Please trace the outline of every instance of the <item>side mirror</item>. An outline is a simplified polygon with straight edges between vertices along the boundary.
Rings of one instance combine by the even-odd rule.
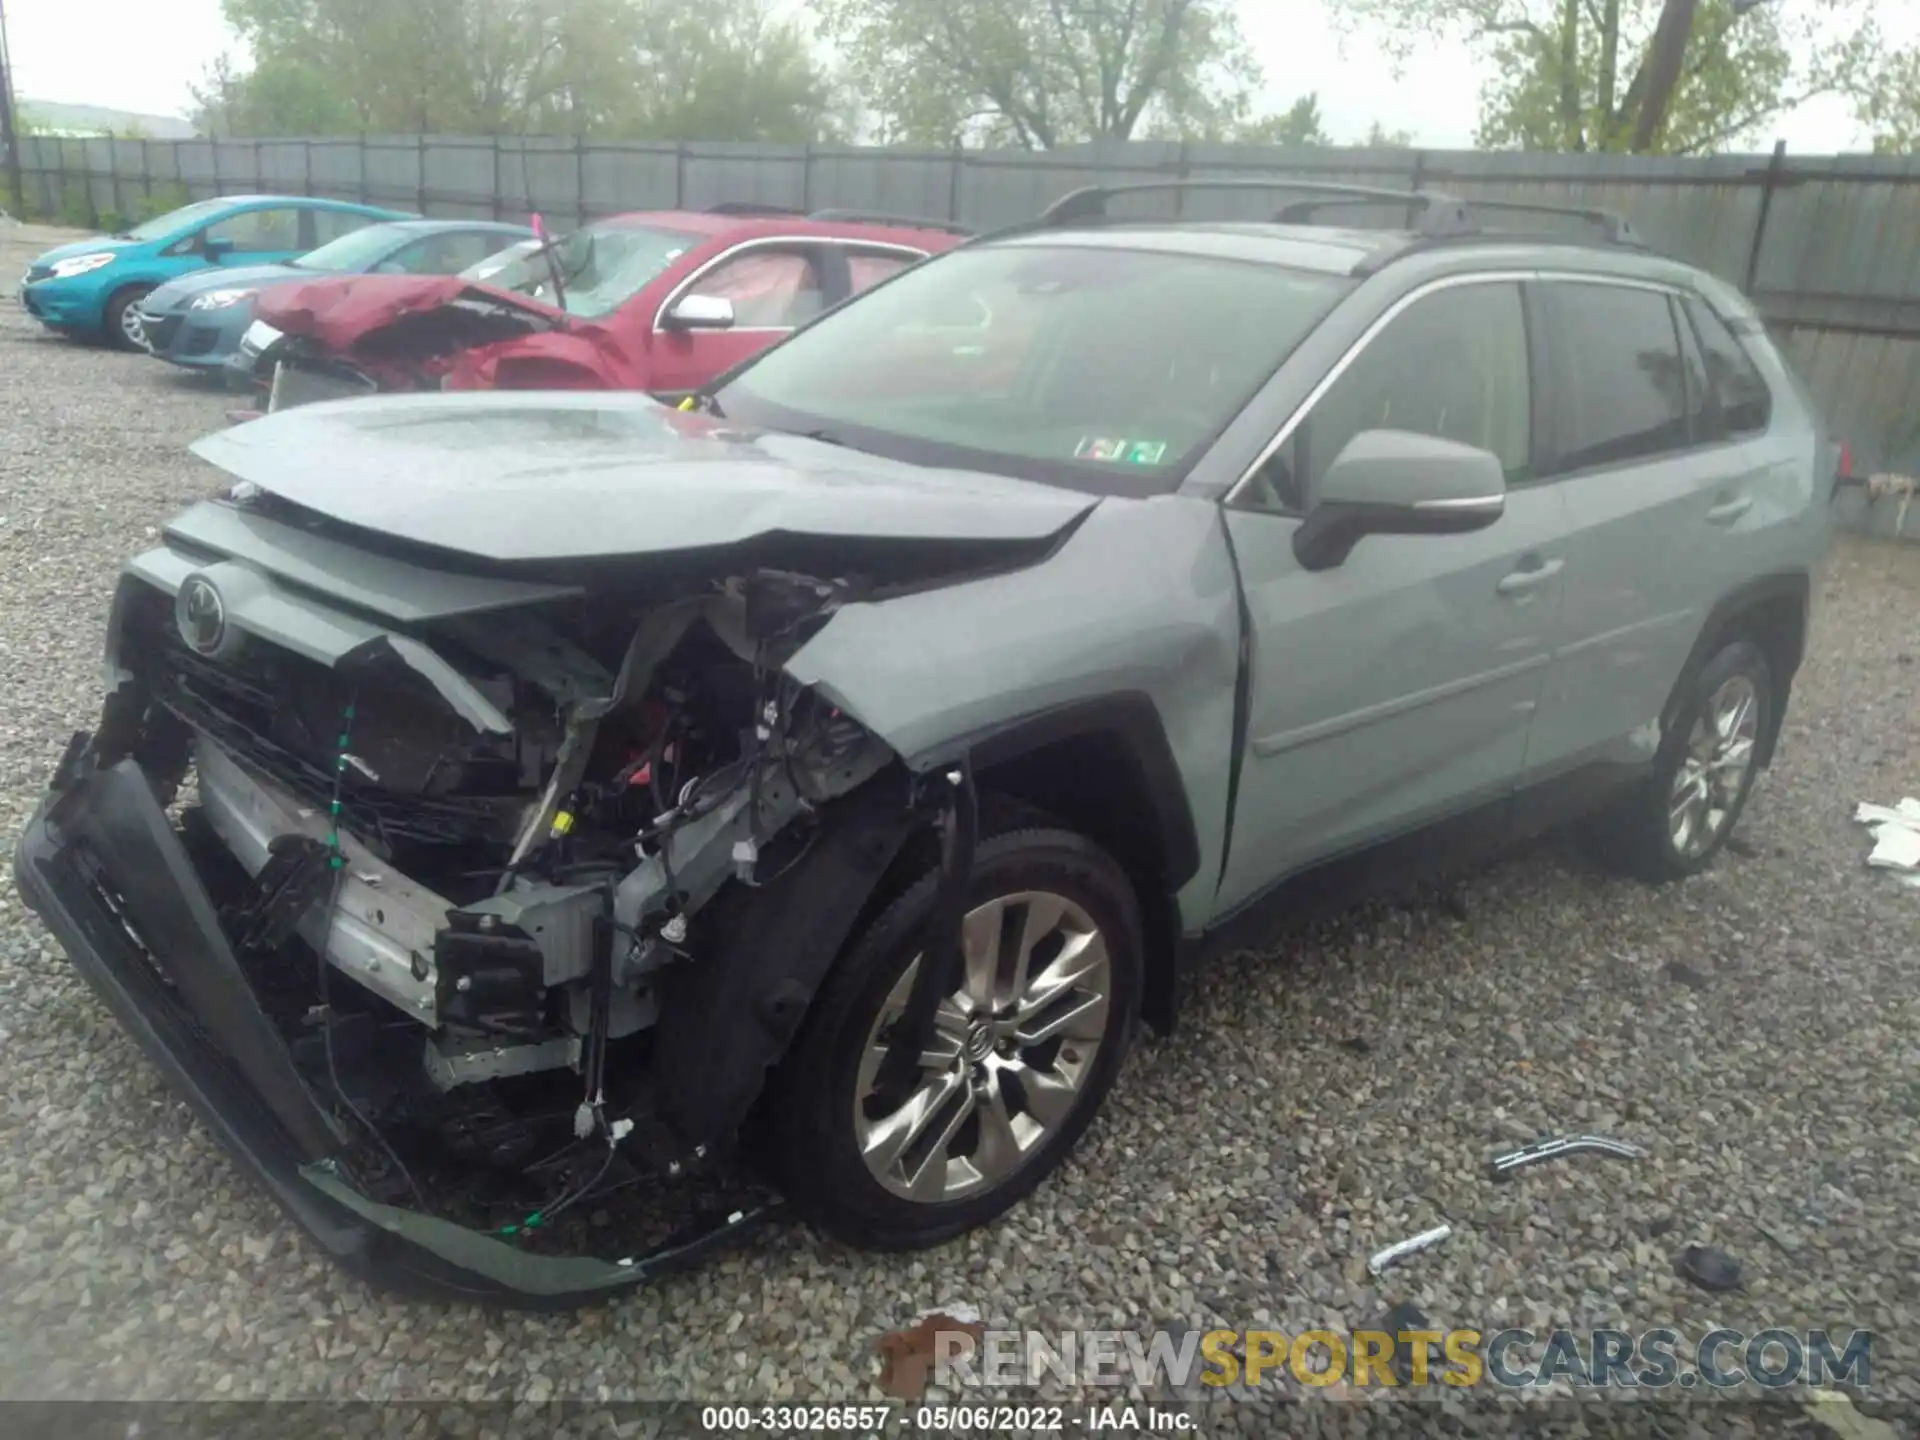
[[[235,246],[231,239],[208,236],[202,238],[201,247],[202,254],[209,260],[218,261],[233,253]]]
[[[1501,459],[1486,450],[1435,437],[1390,430],[1368,430],[1355,435],[1330,464],[1293,539],[1294,554],[1304,568],[1318,570],[1340,565],[1366,534],[1455,534],[1487,528],[1504,514],[1506,487]]]
[[[664,328],[680,331],[708,329],[731,329],[735,323],[735,314],[731,299],[694,293],[684,296],[674,304],[663,319]]]

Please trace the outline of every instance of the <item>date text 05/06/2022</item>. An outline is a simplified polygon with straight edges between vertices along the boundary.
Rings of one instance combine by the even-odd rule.
[[[1029,1434],[1072,1431],[1081,1433],[1136,1432],[1171,1434],[1194,1431],[1198,1421],[1184,1410],[1132,1404],[1073,1408],[1050,1404],[1026,1405],[959,1404],[894,1407],[879,1405],[723,1405],[702,1407],[701,1427],[710,1433],[736,1435],[761,1433],[778,1435],[819,1434],[879,1435],[894,1431],[942,1434]]]

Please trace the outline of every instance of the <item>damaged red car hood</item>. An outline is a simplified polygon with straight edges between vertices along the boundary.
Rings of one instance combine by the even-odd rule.
[[[927,468],[777,432],[737,429],[705,416],[674,411],[643,395],[597,392],[511,391],[381,396],[304,405],[204,437],[191,449],[238,479],[334,520],[417,543],[500,561],[620,558],[731,546],[778,534],[873,540],[1033,542],[1057,535],[1097,503],[1097,496],[980,472]]]
[[[256,317],[288,335],[304,338],[334,352],[348,353],[363,337],[408,318],[457,304],[523,319],[530,330],[568,328],[577,323],[560,311],[521,295],[450,276],[373,275],[335,277],[275,287],[260,294],[256,303]]]

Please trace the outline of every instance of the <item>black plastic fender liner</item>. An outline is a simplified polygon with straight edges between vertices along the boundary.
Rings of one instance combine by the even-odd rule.
[[[715,948],[697,963],[670,966],[661,979],[662,1008],[653,1063],[661,1114],[685,1146],[714,1145],[728,1137],[747,1116],[764,1085],[767,1073],[785,1054],[814,996],[888,869],[911,834],[932,818],[914,799],[904,775],[884,776],[822,810],[822,830],[806,854],[773,879],[755,888],[729,882],[725,902],[709,908],[724,912]]]
[[[933,1037],[933,1021],[942,999],[953,992],[963,977],[963,928],[968,890],[978,841],[979,807],[969,760],[944,776],[952,791],[941,813],[941,864],[933,901],[923,929],[921,962],[875,1078],[876,1091],[905,1101],[919,1072],[920,1057]]]

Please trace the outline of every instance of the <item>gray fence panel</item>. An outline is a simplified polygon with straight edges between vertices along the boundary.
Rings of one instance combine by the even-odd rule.
[[[601,217],[625,211],[674,208],[678,202],[681,161],[677,146],[637,145],[589,146],[583,160],[585,183],[585,207],[590,217]]]
[[[954,151],[881,151],[821,146],[802,156],[801,206],[807,209],[836,208],[942,219],[957,219],[961,201],[959,179],[964,162]]]
[[[308,147],[307,163],[312,179],[311,194],[327,198],[343,200],[358,200],[362,192],[362,148],[358,140],[313,140]]]
[[[373,204],[411,210],[418,206],[422,185],[421,162],[422,151],[418,142],[408,139],[369,139],[363,154],[365,185],[361,198]]]
[[[425,209],[427,214],[492,219],[498,209],[501,165],[494,140],[436,140],[425,150]]]

